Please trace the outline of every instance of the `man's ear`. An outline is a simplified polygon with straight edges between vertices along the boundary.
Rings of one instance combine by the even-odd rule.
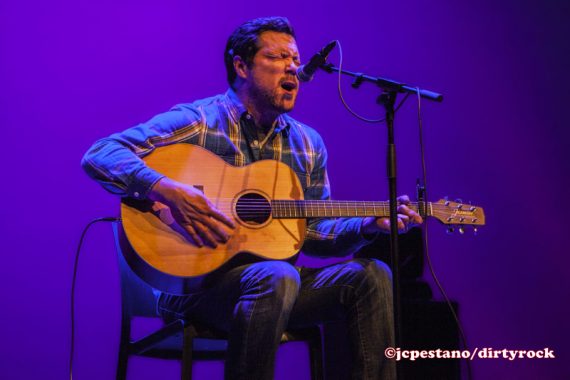
[[[234,68],[238,77],[245,79],[247,78],[249,74],[249,70],[247,65],[245,61],[238,55],[234,56],[233,61]]]

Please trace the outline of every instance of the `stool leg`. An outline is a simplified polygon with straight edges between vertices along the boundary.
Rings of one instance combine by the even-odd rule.
[[[126,380],[127,374],[127,368],[129,356],[130,325],[128,321],[126,326],[124,322],[121,328],[121,333],[119,349],[118,360],[116,374],[116,380]]]
[[[312,380],[323,380],[323,355],[320,328],[317,326],[315,329],[314,333],[312,333],[309,342],[309,352],[310,356],[311,376]]]
[[[193,339],[196,334],[195,329],[191,325],[184,328],[183,338],[182,357],[182,361],[181,380],[192,380],[192,365],[193,343]]]
[[[126,380],[127,369],[128,359],[128,354],[126,354],[125,349],[121,348],[120,350],[118,364],[116,374],[116,380]]]

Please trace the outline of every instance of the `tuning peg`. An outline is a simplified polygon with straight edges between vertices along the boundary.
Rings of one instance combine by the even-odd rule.
[[[463,235],[465,232],[464,227],[462,226],[458,228],[459,233]]]
[[[457,209],[461,210],[463,206],[463,202],[462,199],[459,198],[454,201],[457,203],[458,203]]]
[[[449,234],[453,234],[454,232],[454,227],[450,227],[452,226],[448,227],[446,231],[448,235]]]
[[[478,229],[477,227],[473,227],[473,234],[476,235],[477,235]]]
[[[445,196],[444,199],[445,200],[444,204],[445,206],[449,206],[450,203],[448,199],[448,196]]]

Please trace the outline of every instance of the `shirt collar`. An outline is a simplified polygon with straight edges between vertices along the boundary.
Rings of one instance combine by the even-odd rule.
[[[225,94],[228,100],[228,106],[230,115],[233,120],[236,124],[239,124],[240,119],[247,113],[247,109],[238,97],[234,90],[230,87]],[[275,134],[279,133],[283,130],[286,135],[290,129],[290,125],[286,116],[286,114],[281,114],[276,118]]]

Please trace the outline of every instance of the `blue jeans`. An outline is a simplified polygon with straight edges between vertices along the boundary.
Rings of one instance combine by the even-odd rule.
[[[394,344],[391,271],[382,261],[371,259],[356,259],[342,263],[316,269],[306,268],[298,269],[286,262],[270,261],[236,267],[223,275],[214,285],[195,294],[184,296],[162,294],[159,300],[159,310],[165,318],[188,318],[224,331],[228,332],[228,355],[225,367],[225,379],[273,379],[275,355],[283,332],[287,327],[294,328],[312,326],[331,321],[346,320],[353,358],[352,379],[395,379],[395,362],[384,357],[385,348]]]

